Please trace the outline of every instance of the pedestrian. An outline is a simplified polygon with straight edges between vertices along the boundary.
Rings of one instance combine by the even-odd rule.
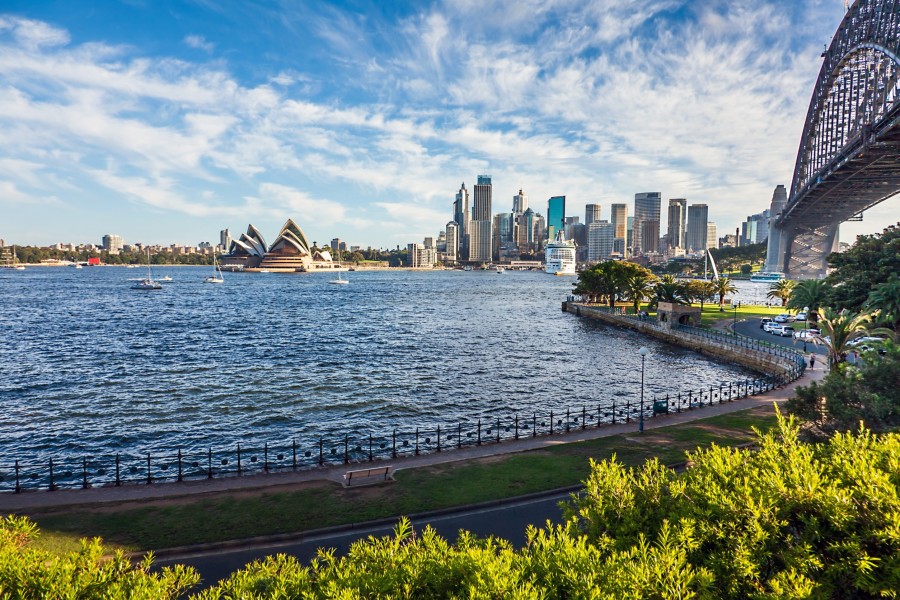
[[[815,355],[814,354],[810,354],[809,362],[810,366],[810,370],[814,370],[815,359]]]

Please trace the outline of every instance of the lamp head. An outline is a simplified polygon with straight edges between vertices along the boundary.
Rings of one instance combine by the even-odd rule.
[[[643,357],[644,357],[649,353],[649,349],[646,347],[641,347],[638,352]]]

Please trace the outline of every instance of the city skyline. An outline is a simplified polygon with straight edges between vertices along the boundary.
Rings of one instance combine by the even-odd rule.
[[[756,4],[623,1],[619,3],[534,2],[521,4],[449,2],[256,7],[170,1],[115,3],[11,0],[0,15],[0,208],[4,215],[0,236],[16,244],[47,245],[61,241],[91,241],[113,231],[129,240],[166,244],[216,240],[220,229],[240,230],[249,221],[270,231],[290,216],[307,225],[309,237],[323,241],[338,236],[363,246],[396,247],[443,230],[456,186],[478,173],[492,173],[495,198],[509,198],[522,188],[537,207],[553,196],[566,196],[567,215],[582,215],[586,204],[625,204],[644,189],[707,206],[721,233],[732,232],[750,215],[764,210],[776,184],[789,185],[806,109],[820,63],[819,55],[843,15],[843,1]],[[841,239],[879,231],[896,220],[896,197],[868,212],[863,222],[844,224]]]

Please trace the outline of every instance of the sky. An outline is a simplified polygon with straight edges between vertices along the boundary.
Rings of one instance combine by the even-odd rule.
[[[599,203],[607,219],[611,202],[632,205],[635,192],[658,191],[669,197],[707,204],[721,236],[768,206],[776,184],[790,185],[803,124],[825,46],[830,43],[844,13],[844,0],[488,0],[319,2],[303,0],[5,0],[0,6],[0,237],[9,244],[98,243],[107,232],[123,236],[126,242],[193,244],[218,241],[219,230],[228,227],[236,238],[252,222],[272,242],[286,218],[294,218],[310,239],[323,245],[336,236],[354,245],[392,248],[439,234],[451,217],[453,198],[462,181],[471,190],[479,173],[493,176],[493,212],[510,211],[513,196],[522,188],[535,211],[545,214],[549,196],[566,195],[568,215],[584,216],[584,204]],[[900,203],[893,198],[866,213],[864,222],[842,225],[843,241],[896,223]]]

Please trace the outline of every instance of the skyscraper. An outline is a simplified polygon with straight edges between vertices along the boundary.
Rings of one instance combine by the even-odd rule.
[[[220,231],[220,247],[223,252],[229,252],[231,247],[232,239],[229,229],[225,229]]]
[[[114,234],[108,234],[103,236],[102,241],[102,247],[110,253],[113,254],[118,254],[124,245],[124,240],[121,236]]]
[[[707,232],[706,249],[714,249],[718,248],[718,243],[717,228],[715,222],[707,222]]]
[[[699,252],[705,250],[707,246],[708,228],[708,207],[704,204],[695,204],[688,207],[688,215],[686,245],[687,249],[692,252]]]
[[[551,241],[555,240],[558,231],[564,231],[565,225],[565,196],[551,197],[548,201],[547,232],[547,239]]]
[[[492,217],[491,213],[492,193],[492,186],[491,177],[487,175],[479,175],[473,191],[473,217],[470,224],[469,239],[469,261],[490,262],[492,255]]]
[[[588,232],[588,262],[594,262],[609,259],[615,248],[615,226],[611,223],[601,220],[592,222],[587,228]]]
[[[682,198],[669,199],[668,214],[668,243],[670,248],[685,248],[685,244],[687,217],[687,200]]]
[[[610,221],[614,228],[615,245],[614,252],[618,252],[625,256],[628,245],[627,233],[628,229],[628,216],[627,205],[623,203],[615,203],[610,205],[611,211],[611,216]]]
[[[459,224],[455,221],[449,221],[446,226],[446,258],[448,262],[455,262],[459,259],[458,255],[459,247]]]
[[[601,220],[601,204],[587,204],[585,208],[585,220],[584,222],[585,226],[590,226],[590,224]]]
[[[468,241],[469,225],[471,218],[469,203],[469,195],[463,181],[459,190],[456,195],[454,205],[454,221],[459,225],[458,236],[458,258],[465,260],[468,256]]]
[[[513,205],[512,212],[517,215],[525,212],[528,208],[528,198],[524,194],[522,189],[520,189],[517,195],[513,196]]]
[[[633,224],[633,236],[632,247],[636,255],[658,252],[661,209],[661,193],[657,192],[635,193],[635,206]]]

